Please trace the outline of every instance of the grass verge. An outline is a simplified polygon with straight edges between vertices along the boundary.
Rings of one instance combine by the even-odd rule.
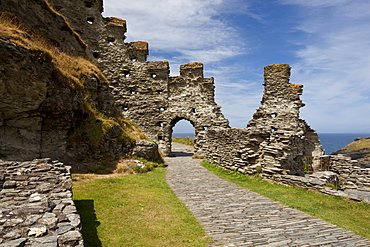
[[[189,137],[182,138],[178,137],[173,137],[172,140],[172,142],[180,143],[191,146],[194,146],[194,139]]]
[[[228,181],[236,184],[265,196],[271,199],[282,203],[292,208],[294,208],[324,220],[338,226],[351,231],[363,237],[370,239],[370,205],[363,202],[359,203],[349,201],[344,198],[326,195],[304,189],[283,186],[278,184],[273,184],[256,177],[252,177],[235,171],[228,171],[207,162],[201,161],[203,166],[220,177]]]
[[[211,240],[205,236],[205,232],[200,225],[183,204],[176,196],[165,181],[165,168],[156,168],[152,172],[116,177],[111,177],[98,179],[84,178],[84,175],[74,175],[73,190],[74,198],[78,211],[81,215],[83,229],[82,232],[86,246],[161,246],[204,246]]]

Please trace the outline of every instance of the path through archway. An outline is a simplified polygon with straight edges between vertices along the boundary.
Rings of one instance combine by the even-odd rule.
[[[192,122],[188,120],[184,119],[175,119],[171,124],[171,141],[173,137],[186,138],[193,138],[194,140],[195,134],[195,128]],[[172,142],[171,145],[171,153],[174,154],[172,148]]]

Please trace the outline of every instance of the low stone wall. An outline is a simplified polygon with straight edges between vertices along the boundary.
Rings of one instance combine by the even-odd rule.
[[[350,199],[358,201],[364,201],[370,204],[370,168],[362,168],[356,160],[353,160],[349,157],[342,155],[326,155],[324,156],[314,157],[317,161],[318,166],[315,168],[320,168],[311,175],[301,176],[285,175],[275,174],[269,179],[284,185],[286,185],[317,190],[323,193],[338,196],[348,197]]]
[[[351,160],[351,158],[343,155],[331,155],[327,157],[329,157],[330,161],[330,165],[329,170],[335,172],[338,176],[341,182],[341,188],[346,189],[352,189],[364,191],[370,191],[370,168],[362,168],[356,160]]]
[[[83,241],[81,231],[81,222],[72,198],[72,182],[70,172],[70,168],[59,162],[48,159],[38,159],[26,162],[0,161],[0,246],[35,246],[39,247],[46,246],[50,247],[75,246],[83,247]]]
[[[211,163],[224,168],[224,169],[237,171],[249,174],[254,174],[261,171],[261,166],[256,162],[260,156],[260,144],[270,135],[263,131],[252,132],[246,129],[232,128],[233,129],[225,128],[218,128],[198,133],[195,145],[196,151],[197,149],[196,155],[203,156]]]
[[[195,155],[205,157],[209,162],[229,170],[233,170],[252,175],[252,174],[259,173],[267,179],[275,174],[304,175],[304,162],[305,153],[313,153],[306,150],[307,137],[309,133],[301,134],[289,131],[280,130],[273,133],[263,130],[251,128],[240,129],[236,128],[229,129],[225,128],[218,128],[205,131],[198,134],[195,146],[197,151]]]

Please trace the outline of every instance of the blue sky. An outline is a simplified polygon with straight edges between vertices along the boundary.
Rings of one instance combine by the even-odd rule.
[[[216,93],[216,102],[222,106],[222,111],[232,127],[244,128],[259,105],[263,92],[263,67],[270,64],[289,63],[292,68],[291,82],[305,85],[301,98],[306,105],[301,110],[301,118],[320,133],[370,133],[370,0],[264,0],[138,0],[132,1],[112,0],[104,0],[104,16],[114,16],[127,20],[128,29],[126,42],[142,40],[149,42],[150,55],[147,60],[154,61],[169,60],[172,75],[178,75],[179,65],[191,62],[204,62],[205,77],[215,77]],[[179,123],[175,128],[175,132],[193,132],[190,124]]]

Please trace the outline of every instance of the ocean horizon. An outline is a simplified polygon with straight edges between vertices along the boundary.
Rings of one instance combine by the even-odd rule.
[[[319,136],[324,150],[325,150],[325,154],[331,154],[331,153],[340,149],[344,147],[355,140],[355,138],[370,137],[370,133],[318,133]],[[187,137],[194,138],[194,133],[173,133],[173,137],[179,137],[183,138]]]

